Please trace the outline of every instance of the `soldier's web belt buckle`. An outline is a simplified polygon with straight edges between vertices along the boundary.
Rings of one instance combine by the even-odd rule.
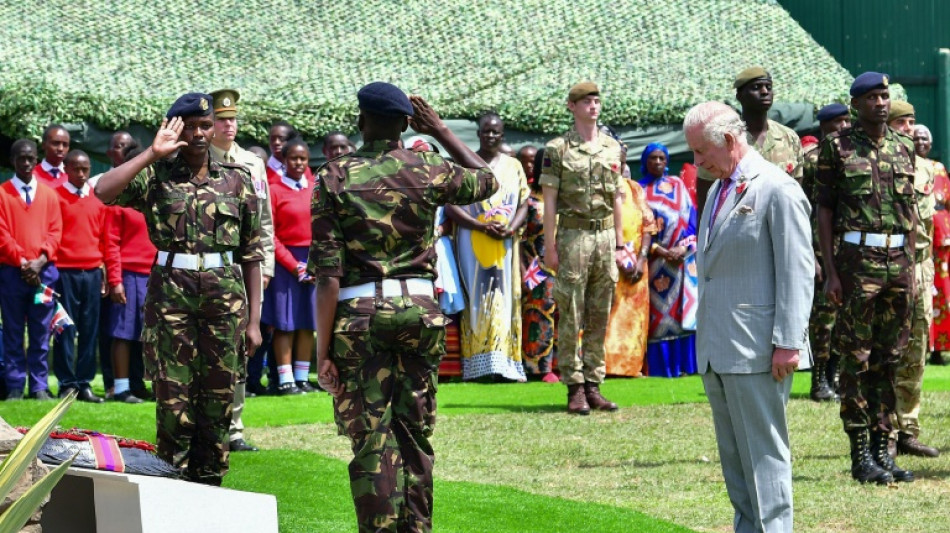
[[[598,231],[604,229],[604,222],[601,218],[597,220],[591,220],[590,223],[590,230]]]

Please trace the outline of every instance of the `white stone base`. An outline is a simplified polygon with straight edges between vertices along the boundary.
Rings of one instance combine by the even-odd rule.
[[[238,491],[165,478],[124,474],[71,467],[53,491],[49,502],[43,509],[42,524],[44,533],[167,533],[171,532],[234,533],[278,533],[277,503],[274,495]]]

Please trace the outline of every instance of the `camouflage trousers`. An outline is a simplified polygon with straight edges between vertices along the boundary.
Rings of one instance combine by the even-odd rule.
[[[344,392],[334,400],[335,419],[340,433],[349,437],[354,456],[348,467],[352,492],[360,532],[431,532],[434,451],[429,441],[435,426],[437,369],[445,350],[445,328],[447,322],[433,297],[412,296],[381,299],[377,306],[373,298],[356,298],[343,301],[337,306],[331,351],[331,358],[337,367]]]
[[[178,467],[187,480],[218,486],[228,470],[228,436],[234,387],[239,370],[246,326],[246,298],[240,266],[235,266],[207,271],[192,271],[154,266],[150,275],[144,313],[143,353],[148,374],[152,377],[156,400],[157,446],[159,457]]]
[[[558,365],[562,380],[567,386],[587,382],[602,383],[606,375],[605,350],[604,346],[611,305],[619,272],[614,256],[615,240],[615,229],[593,231],[559,228],[557,236],[557,247],[559,262],[553,294],[559,312],[558,333]],[[579,334],[583,330],[583,342],[579,350]]]
[[[830,358],[832,334],[835,324],[837,310],[824,294],[823,283],[816,280],[813,301],[809,323],[809,335],[813,357],[817,367],[818,363],[826,364]]]
[[[915,264],[914,268],[916,288],[910,342],[902,354],[896,369],[896,405],[894,425],[899,431],[916,437],[919,435],[919,415],[921,392],[925,363],[930,351],[930,329],[933,318],[933,303],[934,263],[931,257]]]
[[[902,248],[885,249],[852,245],[843,243],[836,254],[835,263],[843,290],[843,306],[839,309],[831,347],[840,355],[839,391],[841,398],[840,414],[845,430],[872,428],[878,431],[890,432],[892,427],[891,417],[895,408],[895,371],[898,362],[909,342],[913,281],[911,256]]]

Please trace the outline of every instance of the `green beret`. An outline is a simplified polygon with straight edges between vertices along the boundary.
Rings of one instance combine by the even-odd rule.
[[[895,101],[891,101],[890,110],[887,120],[889,122],[897,118],[915,114],[914,107],[909,102],[893,100]]]
[[[599,89],[597,85],[590,81],[584,81],[578,83],[571,87],[568,97],[568,102],[575,102],[589,95],[599,95]]]
[[[213,107],[216,118],[234,118],[237,114],[237,109],[236,105],[240,97],[238,91],[234,89],[221,89],[209,93],[213,100]]]
[[[771,78],[770,74],[763,68],[759,66],[754,66],[741,71],[736,77],[733,86],[735,89],[739,89],[752,80],[763,78]]]

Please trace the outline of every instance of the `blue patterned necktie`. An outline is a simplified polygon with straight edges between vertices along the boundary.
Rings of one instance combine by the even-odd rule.
[[[49,172],[52,176],[54,180],[57,179],[58,179],[58,175],[60,171],[59,169],[54,167],[55,168],[51,168]]]
[[[24,185],[22,188],[25,193],[25,202],[27,205],[31,205],[32,201],[30,194],[32,187],[28,185]]]

